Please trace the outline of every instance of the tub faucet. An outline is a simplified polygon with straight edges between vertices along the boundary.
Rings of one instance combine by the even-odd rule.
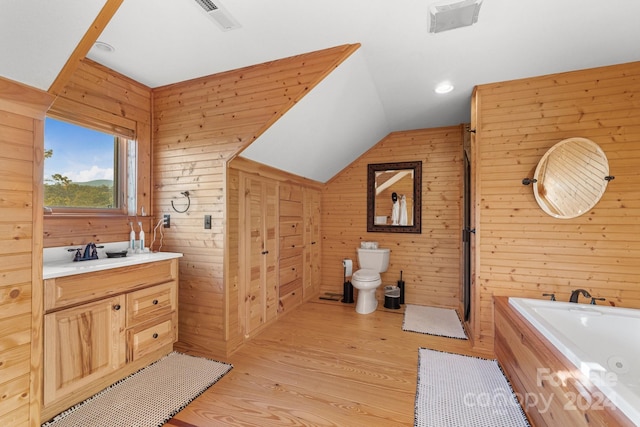
[[[579,298],[580,293],[581,294],[586,298],[591,298],[591,297],[590,293],[583,289],[577,289],[572,291],[569,302],[573,303],[577,303]]]

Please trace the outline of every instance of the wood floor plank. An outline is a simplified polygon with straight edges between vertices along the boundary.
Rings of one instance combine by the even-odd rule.
[[[379,310],[369,315],[360,315],[355,312],[353,304],[347,305],[336,302],[312,302],[306,303],[282,318],[246,344],[225,362],[233,364],[234,369],[167,423],[176,427],[235,426],[411,426],[414,421],[414,405],[417,376],[418,348],[423,347],[464,354],[488,357],[493,356],[474,352],[469,341],[438,337],[402,331],[403,314],[401,310]]]

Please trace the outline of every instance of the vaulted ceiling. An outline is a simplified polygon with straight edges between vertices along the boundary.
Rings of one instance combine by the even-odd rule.
[[[152,88],[250,65],[348,43],[360,43],[362,47],[242,154],[248,158],[323,182],[327,180],[391,131],[454,125],[469,121],[469,99],[474,85],[640,60],[639,1],[633,0],[586,1],[582,0],[484,0],[476,25],[434,34],[428,32],[428,8],[443,1],[326,0],[320,3],[300,0],[212,0],[226,16],[238,22],[239,28],[224,32],[194,0],[124,0],[101,33],[92,34],[91,29],[103,27],[95,20],[104,6],[113,7],[122,0],[2,0],[0,15],[0,76],[48,91],[78,46],[98,40],[114,47],[113,53],[92,47],[88,57]],[[456,86],[452,92],[442,96],[433,91],[436,84],[446,79]]]

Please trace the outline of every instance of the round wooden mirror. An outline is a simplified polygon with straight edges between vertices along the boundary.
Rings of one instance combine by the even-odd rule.
[[[602,149],[590,139],[574,137],[562,141],[556,144],[547,151],[538,164],[535,170],[533,188],[536,200],[542,210],[553,217],[565,219],[578,217],[593,208],[603,195],[608,183],[609,168],[606,156]]]

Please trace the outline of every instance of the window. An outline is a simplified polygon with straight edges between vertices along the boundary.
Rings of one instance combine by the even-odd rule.
[[[54,213],[115,213],[130,214],[136,210],[136,157],[137,149],[135,142],[119,135],[93,129],[53,118],[47,117],[45,121],[44,206]]]

